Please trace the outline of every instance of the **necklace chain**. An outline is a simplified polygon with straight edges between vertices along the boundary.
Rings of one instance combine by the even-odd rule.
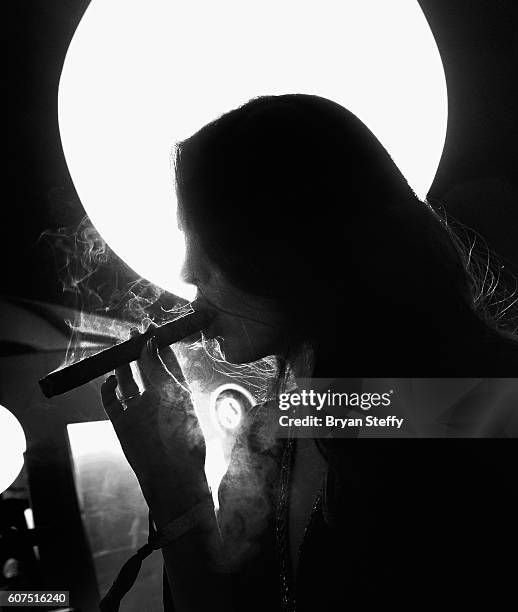
[[[276,526],[275,530],[279,564],[281,608],[282,612],[296,612],[297,607],[295,595],[295,586],[291,578],[291,564],[288,544],[289,540],[289,516],[290,494],[291,476],[295,458],[296,438],[287,438],[282,453],[280,474],[279,491],[276,519]],[[302,550],[309,530],[315,518],[317,510],[321,504],[324,484],[318,491],[305,527],[303,535],[298,551],[298,560],[300,561]]]
[[[293,590],[290,578],[290,560],[288,548],[288,539],[289,493],[289,489],[291,478],[291,473],[294,461],[295,451],[295,438],[288,438],[285,442],[282,454],[281,463],[279,489],[279,494],[276,521],[276,539],[279,563],[281,608],[283,612],[295,612],[296,606]]]

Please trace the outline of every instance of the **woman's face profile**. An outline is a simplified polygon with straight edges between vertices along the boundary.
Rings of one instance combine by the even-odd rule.
[[[227,279],[219,267],[209,260],[193,232],[185,231],[186,252],[182,275],[184,281],[197,287],[196,301],[213,309],[215,315],[210,324],[204,332],[205,339],[218,338],[225,360],[231,363],[248,363],[273,354],[281,354],[287,345],[287,322],[286,318],[272,299],[250,294],[239,289]]]

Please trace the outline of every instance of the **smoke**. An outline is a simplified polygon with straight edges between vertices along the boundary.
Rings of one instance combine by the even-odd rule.
[[[242,566],[254,557],[262,547],[264,535],[272,528],[277,501],[277,487],[280,465],[281,446],[273,433],[274,429],[272,425],[276,415],[276,411],[274,405],[264,404],[257,407],[249,416],[245,434],[237,440],[232,451],[231,461],[220,487],[220,510],[217,516],[225,546],[225,565],[227,570],[232,571]]]
[[[78,224],[44,232],[39,239],[47,241],[52,248],[66,305],[75,313],[73,319],[67,321],[70,331],[69,343],[62,366],[68,365],[101,349],[127,339],[132,326],[144,331],[151,322],[161,324],[176,318],[190,308],[187,303],[135,274],[109,247],[86,216]],[[230,465],[219,465],[210,484],[218,508],[218,487],[224,504],[219,513],[231,563],[242,563],[258,548],[260,536],[267,528],[273,507],[272,496],[277,465],[274,440],[265,435],[257,436],[257,426],[265,421],[248,416],[241,430],[242,434],[233,449]],[[223,378],[234,380],[249,390],[260,405],[271,397],[280,368],[279,359],[270,357],[251,364],[234,365],[226,362],[217,339],[207,339],[203,336],[198,342],[174,346],[174,354],[188,384],[196,388],[197,397],[207,396]],[[203,448],[204,436],[197,419],[193,417],[192,407],[196,398],[176,384],[166,391],[169,397],[159,407],[157,415],[162,445],[173,439],[178,422],[178,410],[186,416],[182,426],[187,428],[191,453]],[[217,462],[223,456],[221,439],[217,440],[213,436],[208,439],[207,458]],[[273,408],[254,411],[254,416],[274,414]],[[254,448],[250,447],[252,422],[255,428]]]
[[[86,214],[78,225],[44,231],[39,239],[47,241],[53,251],[57,272],[64,296],[64,304],[74,311],[74,319],[67,321],[70,331],[69,343],[62,366],[68,365],[94,352],[128,338],[129,329],[134,326],[146,329],[151,320],[159,324],[176,318],[184,310],[186,302],[170,294],[136,274],[111,250],[92,224]]]
[[[212,373],[210,378],[205,377],[201,391],[209,390],[216,377],[230,379],[247,388],[258,403],[268,401],[274,392],[274,385],[280,370],[279,359],[275,356],[269,356],[252,363],[236,364],[231,364],[225,360],[218,338],[207,339],[202,333],[201,339],[189,345],[189,349],[198,351],[199,359],[191,365],[189,369],[192,373],[192,368],[199,368],[203,371]]]

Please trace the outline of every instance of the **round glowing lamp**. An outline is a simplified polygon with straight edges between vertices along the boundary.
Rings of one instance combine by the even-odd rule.
[[[12,484],[19,474],[24,464],[24,458],[23,454],[26,449],[26,438],[22,426],[14,415],[6,408],[0,405],[0,493],[4,491]]]
[[[59,124],[64,152],[78,194],[94,225],[113,250],[140,275],[179,296],[192,298],[194,289],[181,281],[179,273],[184,257],[184,239],[176,224],[176,201],[170,158],[172,146],[221,114],[259,95],[302,93],[320,95],[340,103],[359,117],[381,140],[419,197],[427,196],[443,150],[447,119],[447,94],[442,62],[433,36],[417,0],[351,0],[264,0],[255,3],[238,0],[109,0],[92,0],[71,42],[64,65],[59,88]]]
[[[239,428],[242,424],[244,415],[254,403],[252,395],[241,385],[230,383],[220,386],[212,393],[210,403],[210,408],[213,421],[219,430],[228,433]]]

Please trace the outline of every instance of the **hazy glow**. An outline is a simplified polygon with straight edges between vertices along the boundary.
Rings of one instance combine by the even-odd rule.
[[[225,456],[224,441],[234,437],[239,426],[242,422],[243,412],[255,403],[253,397],[245,387],[235,383],[227,383],[219,386],[211,393],[208,404],[210,416],[211,429],[210,440],[206,432],[206,452],[205,471],[209,485],[211,489],[216,510],[219,509],[218,489],[222,479],[228,468],[230,456]]]
[[[24,462],[23,454],[26,450],[26,438],[22,426],[14,415],[6,408],[0,405],[0,493],[6,490],[14,481],[18,476],[23,466]]]
[[[169,162],[171,146],[219,115],[256,96],[268,94],[305,93],[320,95],[341,103],[362,119],[385,145],[419,196],[425,196],[435,175],[444,144],[447,115],[446,85],[441,61],[432,33],[416,0],[320,0],[263,0],[259,2],[199,0],[179,1],[92,0],[75,34],[66,57],[59,90],[59,123],[64,151],[77,192],[97,229],[115,251],[139,274],[176,294],[191,298],[194,291],[179,280],[184,251],[183,237],[176,228],[174,187]]]
[[[228,462],[225,456],[221,438],[217,437],[206,442],[206,458],[204,467],[207,481],[211,490],[214,506],[217,512],[219,508],[219,499],[218,494],[219,486],[228,468]]]
[[[120,442],[109,420],[80,423],[76,423],[67,425],[67,430],[73,454],[74,460],[78,461],[93,460],[101,460],[117,458],[122,462],[126,461]]]
[[[66,425],[76,472],[79,476],[88,467],[97,470],[99,474],[105,472],[108,465],[113,473],[116,465],[118,470],[113,477],[119,480],[126,478],[128,473],[132,472],[123,451],[119,440],[110,421],[105,420],[92,422],[78,423]],[[216,510],[219,506],[218,497],[218,487],[228,467],[228,461],[225,457],[220,429],[213,427],[210,431],[204,431],[206,442],[206,452],[205,471],[208,483],[211,489]],[[129,494],[128,500],[135,495],[140,496],[140,488],[136,479],[130,478],[134,485]],[[198,417],[204,418],[198,413]]]

